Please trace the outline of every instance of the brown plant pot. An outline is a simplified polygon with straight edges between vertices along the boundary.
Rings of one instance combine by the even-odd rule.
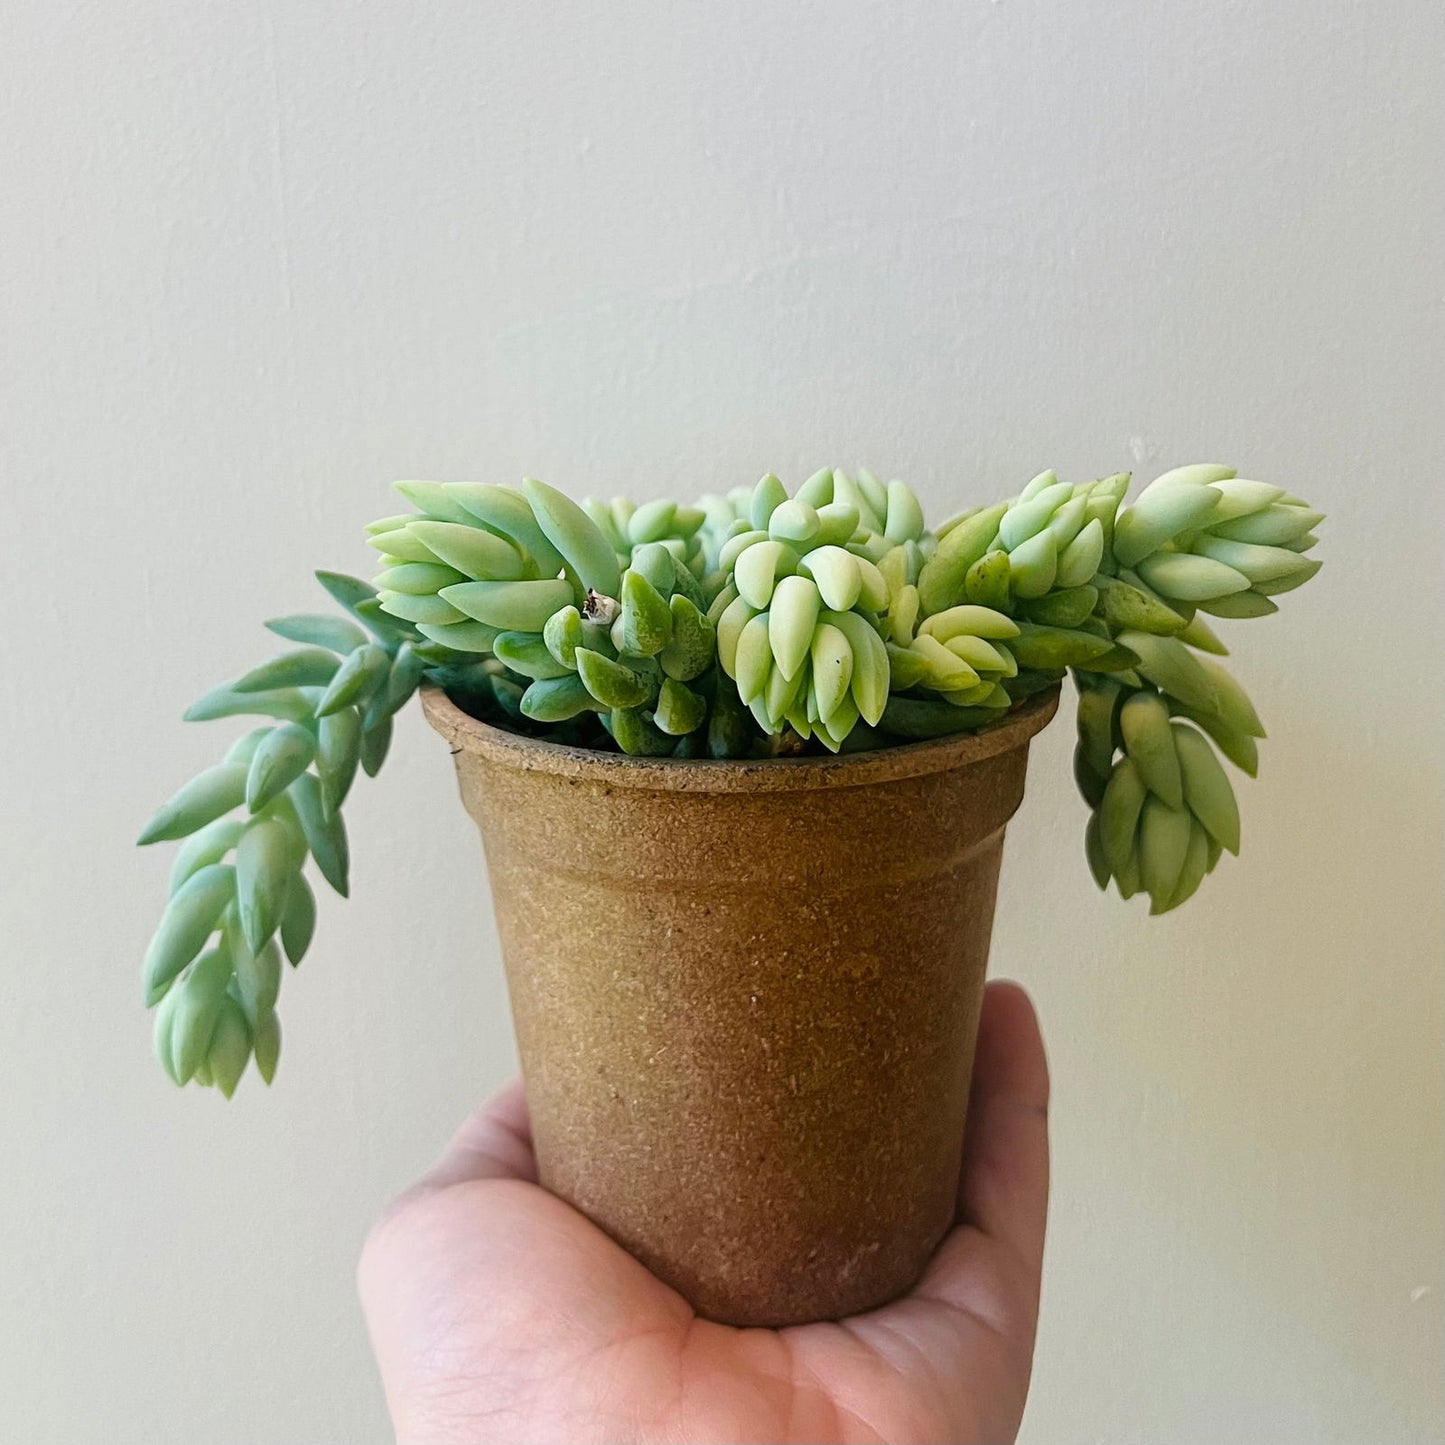
[[[431,688],[422,697],[429,722],[452,744],[462,797],[484,838],[542,1184],[582,1210],[708,1318],[735,1325],[772,1326],[846,1316],[885,1303],[913,1285],[953,1218],[966,1106],[1005,826],[1023,797],[1029,739],[1054,715],[1057,691],[1033,698],[993,731],[865,754],[762,762],[653,760],[560,747],[484,725]]]

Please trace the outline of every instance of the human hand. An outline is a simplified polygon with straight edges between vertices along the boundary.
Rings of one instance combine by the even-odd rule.
[[[437,1169],[395,1202],[368,1238],[358,1271],[362,1302],[398,1440],[410,1442],[754,1441],[1010,1441],[1016,1434],[1027,1393],[1037,1315],[1048,1187],[1047,1066],[1033,1006],[1019,986],[989,984],[983,1004],[955,1226],[912,1292],[890,1305],[849,1319],[773,1330],[733,1328],[699,1319],[685,1302],[579,1212],[538,1186],[523,1094],[515,1083],[470,1119]]]

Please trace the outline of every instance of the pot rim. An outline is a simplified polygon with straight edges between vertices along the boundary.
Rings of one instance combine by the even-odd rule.
[[[503,730],[476,719],[453,703],[439,686],[427,684],[420,689],[423,710],[429,724],[451,744],[453,753],[465,752],[518,771],[539,772],[573,780],[652,791],[707,793],[789,792],[880,783],[959,769],[1026,745],[1056,714],[1060,690],[1058,685],[1033,696],[988,730],[853,754],[764,759],[697,759],[647,758],[561,745]]]

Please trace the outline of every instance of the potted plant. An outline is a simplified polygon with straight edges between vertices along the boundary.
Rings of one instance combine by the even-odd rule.
[[[373,586],[336,572],[316,575],[347,616],[300,614],[265,624],[295,646],[193,703],[186,718],[265,717],[160,809],[139,841],[183,840],[143,973],[159,1059],[175,1082],[214,1085],[229,1097],[252,1058],[268,1084],[277,1068],[282,957],[297,965],[312,941],[317,905],[304,863],[345,896],[349,853],[342,808],[358,768],[373,776],[386,756],[394,715],[419,688],[428,720],[452,745],[464,802],[483,832],[543,1183],[581,1208],[714,1320],[771,1325],[838,1316],[877,1305],[911,1286],[950,1221],[1004,830],[1022,797],[1029,739],[1052,718],[1066,671],[1078,690],[1076,780],[1089,809],[1084,848],[1095,881],[1162,912],[1183,903],[1240,837],[1234,793],[1218,754],[1253,776],[1261,724],[1206,618],[1260,618],[1319,568],[1308,556],[1320,516],[1295,496],[1216,465],[1168,471],[1126,507],[1127,475],[1071,485],[1044,471],[1011,500],[965,511],[932,529],[907,485],[827,468],[790,493],[775,476],[699,503],[576,503],[545,484],[398,483],[415,510],[369,526],[382,566]]]

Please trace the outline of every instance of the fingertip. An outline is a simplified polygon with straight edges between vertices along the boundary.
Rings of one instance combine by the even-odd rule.
[[[489,1133],[497,1127],[531,1145],[530,1119],[522,1080],[517,1076],[506,1083],[459,1126],[451,1142],[452,1147],[473,1145],[479,1133]]]
[[[432,1189],[474,1179],[505,1178],[536,1182],[536,1168],[529,1117],[522,1080],[513,1079],[459,1127],[439,1164],[424,1178],[423,1185]]]
[[[991,980],[985,984],[985,998],[993,1000],[996,1007],[1000,1001],[1005,1001],[1011,1006],[1026,1005],[1030,1011],[1035,1011],[1031,996],[1024,985],[1015,980],[999,978]]]
[[[973,1091],[1008,1097],[1040,1111],[1047,1111],[1050,1095],[1050,1078],[1047,1057],[1037,1010],[1027,989],[1013,980],[995,980],[986,985],[981,1015],[975,1062]]]

